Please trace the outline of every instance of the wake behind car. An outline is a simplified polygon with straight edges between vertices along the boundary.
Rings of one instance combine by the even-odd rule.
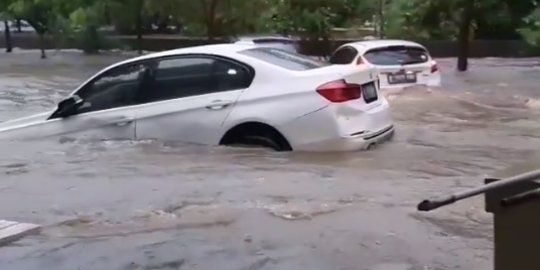
[[[366,41],[353,42],[344,44],[334,51],[330,59],[330,63],[357,66],[368,65],[374,67],[379,71],[380,77],[381,88],[401,88],[413,85],[441,86],[441,75],[437,63],[432,58],[426,48],[418,43],[402,40],[370,40]]]
[[[229,44],[220,44],[179,49],[145,55],[115,64],[104,69],[86,81],[51,111],[20,119],[0,123],[0,139],[38,139],[54,136],[70,136],[87,139],[149,139],[211,145],[257,145],[284,151],[288,150],[311,151],[342,151],[362,149],[391,136],[394,131],[388,103],[378,92],[375,70],[367,68],[361,69],[319,62],[301,55],[273,48],[260,48],[247,45]]]

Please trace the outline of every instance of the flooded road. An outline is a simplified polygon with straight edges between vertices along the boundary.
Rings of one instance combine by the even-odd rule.
[[[275,153],[266,150],[167,144],[159,142],[101,142],[50,140],[28,143],[2,143],[0,154],[0,218],[42,224],[46,226],[40,235],[28,237],[9,246],[0,248],[0,270],[53,269],[57,270],[88,269],[357,269],[363,270],[492,269],[492,217],[483,211],[482,197],[467,200],[431,213],[415,212],[416,204],[425,198],[480,185],[483,177],[506,165],[524,160],[533,155],[540,144],[540,93],[537,89],[540,59],[505,60],[497,59],[472,60],[471,72],[461,74],[454,73],[454,59],[439,59],[445,85],[440,89],[419,88],[386,93],[392,106],[398,132],[393,140],[366,152],[337,154]],[[49,60],[40,60],[37,51],[20,51],[10,55],[0,53],[0,121],[48,110],[86,78],[106,65],[127,57],[122,55],[83,56],[76,52],[51,52]]]

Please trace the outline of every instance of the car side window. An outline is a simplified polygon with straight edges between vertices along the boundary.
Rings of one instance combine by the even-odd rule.
[[[224,60],[206,57],[193,56],[185,57],[169,58],[158,60],[154,74],[154,81],[151,87],[145,87],[145,102],[153,102],[207,94],[217,92],[247,88],[251,82],[249,70],[240,65],[234,64]]]
[[[215,60],[212,72],[212,79],[217,83],[216,87],[218,92],[231,90],[244,89],[249,87],[253,79],[252,75],[248,68],[236,63],[230,62],[231,61],[217,59]]]
[[[137,64],[130,64],[114,68],[106,72],[89,83],[76,93],[85,103],[78,109],[77,114],[133,105],[137,105],[141,87],[141,83],[147,69],[144,64],[139,63]]]
[[[341,48],[332,55],[329,62],[332,64],[348,64],[352,63],[358,54],[358,52],[355,48],[348,46],[344,46],[346,47]]]

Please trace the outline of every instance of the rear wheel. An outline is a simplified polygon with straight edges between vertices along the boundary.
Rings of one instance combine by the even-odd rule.
[[[278,151],[291,151],[292,148],[286,139],[273,127],[260,123],[245,123],[230,130],[222,139],[220,143],[221,145],[236,146],[256,146],[268,148]]]

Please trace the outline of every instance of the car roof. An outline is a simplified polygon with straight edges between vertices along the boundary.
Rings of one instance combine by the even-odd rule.
[[[254,45],[244,44],[237,44],[226,43],[222,44],[216,44],[196,46],[183,48],[175,49],[152,53],[148,54],[125,60],[114,65],[121,65],[127,63],[150,59],[185,54],[205,54],[222,56],[229,57],[233,56],[239,52],[247,49],[254,48]]]
[[[347,43],[342,45],[341,47],[348,45],[356,48],[359,52],[364,53],[369,50],[382,47],[395,46],[408,46],[425,48],[424,46],[418,43],[411,41],[406,40],[388,39],[383,39],[379,40],[372,40],[352,42]]]

